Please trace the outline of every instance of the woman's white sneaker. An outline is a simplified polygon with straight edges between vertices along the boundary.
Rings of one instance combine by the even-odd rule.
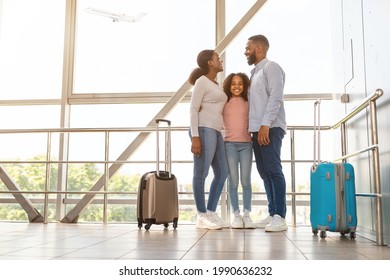
[[[203,214],[199,214],[197,215],[197,219],[196,228],[218,230],[222,228],[222,226],[218,223],[215,220],[209,213],[205,213]]]

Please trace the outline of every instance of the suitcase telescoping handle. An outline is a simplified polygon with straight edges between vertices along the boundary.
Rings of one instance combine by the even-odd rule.
[[[321,100],[319,99],[315,101],[314,106],[314,139],[313,152],[314,158],[313,169],[314,171],[320,162],[320,106]]]
[[[165,159],[167,163],[166,164],[166,165],[164,169],[168,172],[169,179],[171,176],[171,122],[170,120],[162,119],[156,119],[156,135],[157,140],[156,153],[156,168],[157,176],[160,176],[159,168],[160,164],[159,155],[160,157],[159,144],[159,130],[160,122],[166,122],[168,128],[167,133],[165,136],[165,145],[166,143],[165,152]]]

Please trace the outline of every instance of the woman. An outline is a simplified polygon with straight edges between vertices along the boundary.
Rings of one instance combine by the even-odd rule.
[[[228,175],[228,170],[223,137],[221,133],[223,122],[222,112],[227,99],[227,97],[216,81],[217,74],[223,70],[223,64],[218,54],[213,50],[203,50],[198,54],[197,63],[199,67],[193,70],[188,80],[193,87],[190,109],[190,134],[192,143],[191,150],[194,156],[194,163],[193,188],[194,198],[198,214],[196,228],[216,229],[220,229],[224,227],[230,227],[230,223],[223,221],[216,213],[216,211],[225,181]],[[210,187],[207,205],[205,199],[205,180],[208,175],[211,166],[214,174]]]
[[[224,91],[228,97],[228,101],[224,107],[223,116],[225,131],[225,145],[227,158],[229,169],[228,190],[233,213],[232,228],[256,228],[256,224],[252,222],[249,214],[251,211],[252,189],[251,183],[252,155],[252,142],[250,133],[248,131],[248,119],[249,115],[248,94],[247,96],[250,81],[247,75],[243,73],[231,73],[225,80],[223,86]],[[241,180],[243,199],[243,216],[241,216],[239,206],[238,191],[239,177]]]

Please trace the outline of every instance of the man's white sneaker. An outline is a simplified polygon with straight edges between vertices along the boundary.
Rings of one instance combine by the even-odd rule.
[[[197,216],[197,219],[196,228],[204,229],[208,229],[217,230],[222,228],[222,226],[214,220],[214,219],[210,214],[206,213],[202,214],[198,214]]]
[[[272,216],[269,216],[260,221],[256,223],[258,229],[259,228],[264,228],[271,222],[273,218]]]
[[[244,225],[243,220],[241,216],[242,215],[234,215],[233,222],[232,220],[231,228],[236,229],[240,229],[244,228]]]
[[[216,223],[220,224],[222,228],[230,228],[231,226],[230,222],[228,222],[224,220],[220,217],[219,217],[217,213],[213,212],[208,212],[207,214],[211,216],[211,217]]]
[[[275,232],[286,231],[288,227],[286,222],[284,218],[283,218],[279,215],[275,214],[273,217],[272,221],[265,227],[265,231],[270,232]]]
[[[244,224],[244,228],[249,229],[255,229],[257,227],[256,223],[254,223],[251,219],[249,215],[244,215],[242,219]]]

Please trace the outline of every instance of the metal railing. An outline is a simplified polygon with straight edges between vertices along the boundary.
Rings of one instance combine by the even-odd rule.
[[[117,132],[154,132],[156,127],[135,127],[131,128],[66,128],[44,129],[4,129],[0,130],[0,135],[5,134],[18,134],[43,133],[47,135],[47,141],[46,160],[27,160],[23,161],[15,160],[0,160],[0,168],[2,164],[15,164],[19,163],[32,164],[46,164],[44,191],[28,191],[11,189],[7,191],[0,191],[0,194],[10,194],[14,195],[29,194],[44,194],[44,199],[43,222],[48,223],[48,217],[49,195],[57,194],[74,194],[97,195],[103,195],[103,223],[107,222],[108,195],[118,194],[127,195],[136,195],[136,192],[116,191],[110,191],[107,189],[109,178],[109,165],[115,164],[136,163],[148,163],[148,161],[114,160],[109,160],[110,134]],[[346,159],[368,151],[372,151],[373,157],[375,193],[369,194],[358,193],[357,196],[376,198],[376,241],[378,245],[383,245],[383,234],[380,177],[379,166],[379,159],[376,111],[376,100],[384,93],[379,89],[362,101],[363,102],[333,126],[321,126],[320,130],[333,130],[341,127],[341,133],[342,157],[334,161],[345,161]],[[85,191],[49,190],[51,164],[71,164],[74,163],[83,163],[104,164],[104,191]],[[60,134],[81,133],[104,133],[105,137],[105,159],[101,161],[89,161],[55,160],[51,159],[52,141],[52,135],[56,133]],[[371,135],[372,145],[363,149],[346,155],[346,123],[368,106],[370,107],[371,127]],[[295,155],[295,131],[306,130],[313,130],[313,126],[289,126],[290,136],[290,147],[291,151],[290,160],[282,161],[291,163],[291,192],[286,193],[291,196],[292,220],[293,227],[296,225],[296,211],[297,205],[296,196],[309,196],[311,193],[296,192],[296,188],[295,184],[296,180],[295,173],[296,163],[309,163],[313,160],[296,160]],[[187,131],[189,127],[172,127],[170,131]],[[193,161],[185,161],[172,161],[172,163],[190,163]],[[229,207],[226,199],[223,203],[224,207]],[[254,204],[265,204],[265,202],[254,201]],[[257,192],[256,194],[266,194],[263,192]],[[191,203],[185,199],[184,203]],[[135,200],[130,202],[136,204]],[[230,212],[225,209],[225,213]],[[227,196],[226,191],[223,195]]]
[[[142,161],[122,160],[109,160],[110,134],[120,132],[132,132],[136,133],[145,132],[155,132],[155,127],[133,127],[131,128],[70,128],[38,129],[4,129],[0,130],[0,135],[5,134],[46,134],[47,147],[46,150],[45,160],[0,160],[0,176],[3,171],[2,164],[45,164],[45,169],[44,190],[31,191],[11,189],[4,191],[0,191],[0,194],[10,194],[14,195],[29,194],[44,194],[43,205],[44,205],[43,216],[43,222],[48,223],[48,214],[49,196],[52,195],[66,194],[103,195],[103,222],[107,223],[107,217],[108,195],[112,195],[116,194],[123,195],[136,195],[136,192],[126,191],[110,191],[105,187],[104,190],[94,191],[89,190],[87,191],[49,190],[51,164],[104,164],[104,185],[108,186],[107,182],[109,181],[108,172],[109,166],[113,164],[144,163],[155,163],[155,161]],[[52,159],[52,142],[53,134],[64,134],[66,133],[70,134],[75,133],[103,133],[105,138],[104,145],[104,160],[56,160]],[[295,130],[312,130],[311,126],[293,126],[288,127],[291,137],[290,145],[291,155],[291,160],[284,160],[282,162],[291,164],[291,172],[295,172],[295,166],[296,162],[293,157],[295,148],[294,135]],[[309,195],[309,193],[296,192],[295,185],[295,175],[292,173],[291,191],[286,194],[291,195],[292,221],[294,227],[296,224],[296,211],[297,203],[295,199],[297,195]],[[230,214],[226,188],[221,197],[221,202],[222,212],[225,217]],[[172,127],[171,132],[188,132],[188,127]],[[175,160],[171,163],[192,163],[192,160]],[[77,199],[73,199],[65,198],[62,203],[74,203]],[[262,201],[254,201],[254,205],[266,205],[266,200]],[[253,195],[265,195],[265,192],[254,192]],[[186,200],[181,202],[194,205],[193,201]],[[110,199],[111,203],[116,201],[123,202],[118,199]],[[301,160],[300,163],[305,162],[310,164],[310,160]],[[130,203],[136,204],[136,200],[129,200]],[[39,202],[43,199],[34,199],[34,202]],[[190,194],[185,192],[181,192],[178,194]],[[162,163],[166,163],[168,159],[165,159]],[[163,131],[167,128],[159,128]],[[9,198],[6,203],[10,203]]]
[[[377,117],[376,100],[383,95],[383,89],[378,89],[367,97],[349,113],[334,125],[330,128],[333,129],[341,128],[341,140],[342,156],[334,161],[344,161],[348,159],[369,151],[372,151],[372,158],[374,182],[375,193],[357,193],[356,196],[374,198],[376,207],[376,241],[377,245],[384,245],[383,232],[382,202],[382,197],[380,179],[379,151],[377,121]],[[346,141],[347,137],[346,126],[347,122],[354,118],[356,115],[369,106],[370,128],[371,144],[367,147],[347,154]]]

